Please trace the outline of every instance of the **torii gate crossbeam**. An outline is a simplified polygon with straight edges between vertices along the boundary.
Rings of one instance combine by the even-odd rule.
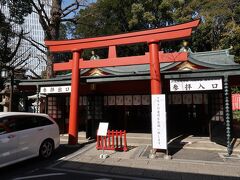
[[[199,25],[200,20],[196,20],[187,23],[161,28],[143,31],[100,37],[74,40],[52,41],[45,41],[46,44],[51,52],[65,52],[69,51],[73,52],[73,59],[65,63],[54,63],[54,71],[68,70],[72,70],[71,94],[70,101],[69,130],[69,144],[76,144],[78,141],[78,111],[79,89],[80,69],[87,68],[94,68],[114,66],[122,66],[142,64],[150,64],[151,88],[151,94],[161,94],[161,83],[159,63],[162,62],[166,62],[187,61],[187,53],[167,53],[159,52],[159,42],[162,41],[182,39],[190,37],[193,29]],[[135,43],[148,43],[149,48],[149,52],[142,56],[121,57],[117,57],[116,46],[121,45],[133,44]],[[80,52],[85,49],[98,48],[102,48],[105,47],[109,47],[108,59],[83,61],[80,57]]]

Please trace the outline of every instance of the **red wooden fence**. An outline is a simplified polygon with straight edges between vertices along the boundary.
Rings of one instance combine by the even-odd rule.
[[[97,137],[96,149],[101,150],[99,149],[110,150],[125,151],[129,150],[127,148],[126,131],[125,130],[123,131],[119,130],[121,131],[108,130],[107,135],[106,137],[98,136]]]
[[[235,110],[240,110],[240,94],[232,94],[232,108],[233,112]]]

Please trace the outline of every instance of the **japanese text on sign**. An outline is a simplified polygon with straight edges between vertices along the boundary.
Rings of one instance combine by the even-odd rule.
[[[167,149],[167,143],[166,124],[166,110],[165,99],[165,95],[161,94],[162,95],[152,95],[152,138],[153,148],[156,149]]]
[[[45,94],[61,93],[70,93],[71,91],[71,86],[53,86],[51,87],[41,87],[40,89],[40,93]]]
[[[195,91],[212,90],[222,90],[222,79],[220,78],[218,79],[210,79],[192,80],[170,80],[170,91]]]

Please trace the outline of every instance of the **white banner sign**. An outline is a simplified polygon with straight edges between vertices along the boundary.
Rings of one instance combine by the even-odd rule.
[[[166,127],[167,129],[166,122],[166,106],[165,101],[166,103],[165,95],[163,94],[159,95],[152,95],[152,140],[153,148],[156,149],[167,149],[167,132]]]
[[[70,93],[71,91],[71,86],[53,86],[51,87],[41,87],[40,89],[40,93],[45,94],[61,93]]]
[[[210,79],[192,80],[170,80],[170,91],[174,92],[175,91],[196,91],[213,90],[222,90],[222,79],[220,78],[218,79]]]

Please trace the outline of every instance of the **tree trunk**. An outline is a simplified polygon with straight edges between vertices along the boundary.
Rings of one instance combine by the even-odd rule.
[[[48,29],[50,36],[45,40],[58,40],[59,38],[59,30],[61,19],[61,0],[52,0],[52,6],[50,14],[51,14],[50,20],[50,24],[48,28]],[[53,59],[55,58],[54,54],[48,51],[47,59],[46,76],[47,79],[51,78],[54,76],[53,67],[53,62],[57,60]]]
[[[46,79],[50,79],[50,78],[54,77],[53,67],[53,63],[54,57],[53,53],[52,53],[48,51],[47,60],[46,74],[45,78],[46,76]]]

